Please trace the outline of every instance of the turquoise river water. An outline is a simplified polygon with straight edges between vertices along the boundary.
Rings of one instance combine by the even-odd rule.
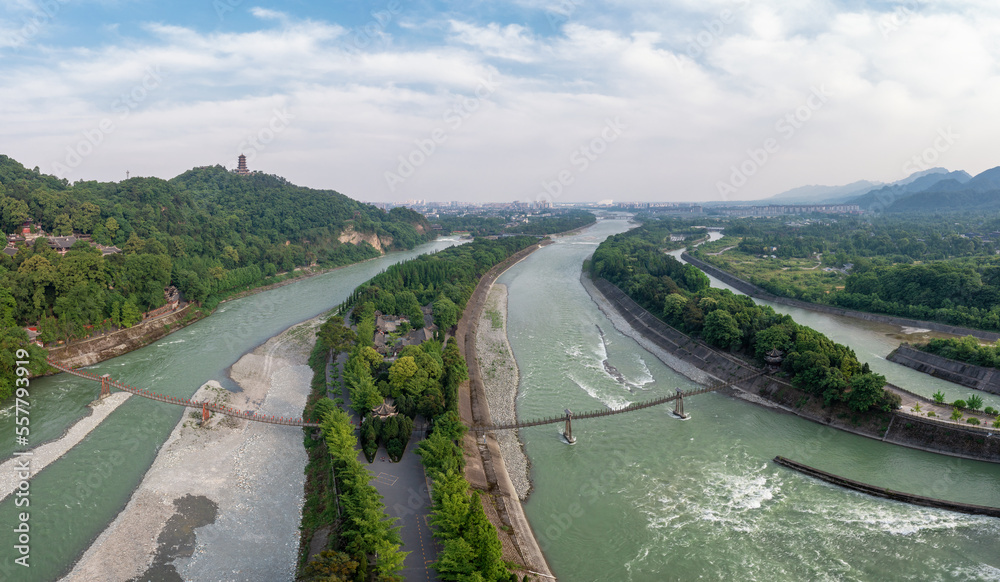
[[[1000,466],[914,451],[839,432],[787,415],[715,393],[686,400],[690,421],[672,420],[667,407],[575,424],[576,446],[562,444],[557,425],[522,430],[536,488],[525,508],[553,570],[564,581],[761,580],[1000,580],[1000,521],[902,505],[845,491],[770,464],[771,457],[783,455],[845,476],[901,490],[985,505],[1000,505]],[[581,264],[603,238],[628,228],[624,220],[603,220],[588,230],[539,250],[500,278],[510,287],[509,336],[522,373],[518,410],[522,418],[614,406],[695,386],[617,331],[597,308],[579,282]],[[67,569],[123,507],[182,413],[182,409],[132,397],[69,453],[31,480],[31,569],[12,568],[14,532],[0,535],[0,580],[52,580]],[[240,356],[291,325],[335,307],[357,285],[397,261],[450,246],[456,241],[437,241],[408,253],[398,253],[222,305],[217,313],[150,346],[91,368],[125,382],[175,396],[190,396],[201,383],[214,379],[232,388],[225,372]],[[897,342],[899,329],[776,307],[854,349],[893,382],[926,395],[943,388],[951,400],[970,392],[882,360]],[[31,391],[32,445],[54,439],[86,413],[85,405],[98,394],[95,383],[63,375],[33,381]],[[13,410],[8,405],[0,415],[0,459],[13,453]],[[606,358],[636,387],[633,393],[606,374],[601,362]],[[12,497],[0,504],[0,524],[16,523]]]
[[[125,505],[153,461],[158,450],[182,415],[182,408],[133,396],[74,448],[30,481],[30,569],[14,565],[16,534],[6,526],[17,522],[13,495],[0,504],[0,581],[48,581],[64,574]],[[213,379],[232,389],[236,387],[227,375],[228,368],[247,352],[292,325],[328,311],[343,301],[354,288],[394,263],[458,244],[457,240],[441,239],[407,252],[394,253],[221,305],[216,313],[149,346],[89,368],[99,374],[108,373],[124,383],[177,397],[189,397],[204,383]],[[57,438],[87,412],[86,404],[98,397],[99,384],[65,374],[33,380],[30,392],[31,446]],[[8,459],[14,450],[13,404],[0,409],[0,436],[0,459]]]
[[[684,401],[692,420],[673,420],[668,406],[574,423],[575,446],[560,440],[561,424],[521,430],[531,464],[534,490],[524,508],[555,575],[567,581],[761,580],[1000,580],[1000,520],[915,507],[850,492],[774,465],[770,460],[778,454],[854,479],[895,489],[978,504],[1000,506],[1000,465],[968,461],[912,450],[845,433],[726,396],[711,393]],[[627,229],[625,220],[602,220],[586,231],[539,250],[499,279],[509,286],[509,337],[522,374],[517,414],[525,419],[623,404],[696,387],[612,327],[579,283],[581,264],[603,238]],[[892,382],[926,395],[942,388],[954,399],[970,392],[882,360],[898,341],[899,328],[775,307],[851,346]],[[607,375],[602,364],[605,357],[636,387],[633,392]],[[606,334],[607,346],[601,341],[598,325]]]

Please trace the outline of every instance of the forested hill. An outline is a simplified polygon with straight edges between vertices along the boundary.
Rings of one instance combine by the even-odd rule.
[[[45,339],[79,336],[106,325],[130,325],[144,311],[164,305],[163,286],[175,284],[189,301],[210,302],[232,289],[268,282],[274,274],[313,264],[330,268],[380,255],[366,240],[387,250],[411,248],[434,237],[424,216],[402,207],[386,212],[333,191],[298,187],[279,177],[260,173],[240,177],[220,166],[195,168],[172,179],[134,178],[120,182],[69,182],[25,168],[7,156],[0,156],[0,225],[6,234],[19,233],[27,220],[47,236],[89,235],[94,243],[117,246],[122,252],[104,254],[82,241],[62,256],[46,244],[19,245],[16,255],[0,254],[0,305],[5,326],[18,327],[37,324]],[[337,237],[350,230],[353,241],[342,244]]]
[[[905,185],[891,185],[868,193],[847,202],[859,204],[864,210],[909,213],[917,213],[994,210],[1000,208],[1000,166],[985,171],[973,177],[963,171],[940,173],[925,175]]]

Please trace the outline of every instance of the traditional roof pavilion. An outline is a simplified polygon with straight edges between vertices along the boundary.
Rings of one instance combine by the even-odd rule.
[[[393,404],[389,404],[388,400],[384,400],[381,404],[373,409],[372,410],[373,415],[383,419],[393,416],[398,414]]]

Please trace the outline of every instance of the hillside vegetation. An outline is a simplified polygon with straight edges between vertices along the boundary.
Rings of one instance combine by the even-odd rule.
[[[899,398],[884,390],[885,377],[871,372],[868,365],[860,362],[849,347],[834,342],[818,331],[798,324],[790,316],[778,314],[771,307],[758,305],[749,297],[711,287],[708,277],[694,266],[683,264],[661,250],[665,221],[649,221],[641,227],[609,238],[595,250],[590,266],[593,275],[602,277],[617,286],[638,303],[667,323],[722,349],[743,352],[763,364],[765,355],[775,348],[783,353],[782,370],[798,389],[822,397],[825,406],[845,405],[855,412],[886,411],[898,406]]]
[[[725,230],[731,249],[717,255],[705,249],[696,249],[693,254],[777,295],[858,310],[990,330],[1000,330],[1000,220],[989,215],[956,213],[943,220],[941,216],[887,215],[870,218],[826,217],[805,221],[789,218],[733,220]]]
[[[22,326],[37,325],[43,341],[81,337],[110,326],[128,326],[140,320],[143,312],[165,305],[164,286],[176,285],[186,299],[211,307],[229,292],[275,281],[275,275],[305,266],[334,267],[381,255],[369,242],[343,243],[337,239],[349,229],[386,249],[408,249],[433,237],[429,224],[423,216],[402,207],[386,212],[333,191],[298,187],[277,176],[256,173],[243,177],[218,166],[192,169],[172,179],[134,178],[120,182],[69,182],[25,168],[8,156],[0,156],[0,225],[5,233],[19,233],[27,220],[50,236],[89,235],[94,243],[117,246],[122,252],[104,255],[86,242],[79,242],[61,256],[40,238],[32,245],[21,244],[15,255],[0,254],[0,298],[2,333],[12,346],[28,342]],[[0,398],[7,391],[0,384]]]

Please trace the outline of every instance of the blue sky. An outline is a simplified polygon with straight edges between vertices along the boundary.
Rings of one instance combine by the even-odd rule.
[[[1000,82],[997,72],[1000,7],[989,1],[872,2],[711,0],[519,0],[512,2],[438,2],[415,0],[274,3],[234,0],[189,2],[24,0],[3,2],[0,21],[0,153],[70,180],[119,180],[130,174],[170,178],[194,166],[217,164],[233,167],[240,152],[249,156],[251,168],[283,176],[297,184],[334,189],[363,200],[551,200],[555,202],[613,200],[732,200],[758,198],[806,184],[842,184],[861,179],[891,181],[936,165],[976,173],[998,165]]]

